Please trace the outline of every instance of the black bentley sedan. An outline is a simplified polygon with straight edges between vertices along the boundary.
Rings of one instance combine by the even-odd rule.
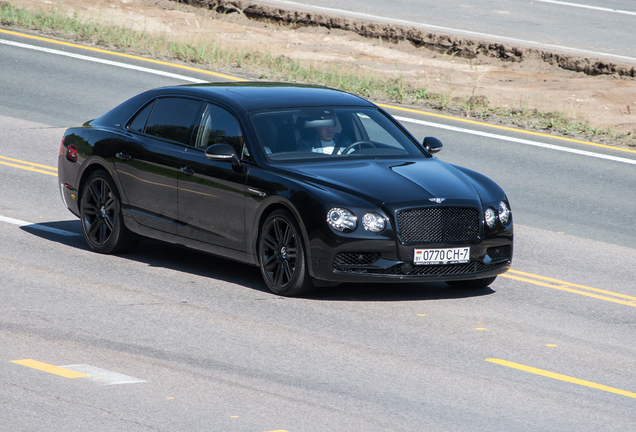
[[[503,189],[486,177],[471,170],[443,162],[431,155],[443,147],[440,141],[429,136],[420,143],[390,115],[372,103],[354,95],[323,87],[296,84],[255,82],[172,86],[140,93],[100,117],[65,132],[59,151],[59,184],[63,202],[81,221],[84,237],[93,250],[100,253],[122,253],[135,247],[141,237],[151,237],[260,267],[266,286],[276,294],[287,296],[304,295],[314,287],[347,282],[407,282],[444,281],[452,287],[485,288],[510,267],[513,253],[513,225],[510,205]]]

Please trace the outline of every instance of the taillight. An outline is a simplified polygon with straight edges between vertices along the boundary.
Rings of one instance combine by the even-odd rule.
[[[62,137],[62,138],[59,150],[58,156],[62,156],[63,155],[63,151],[64,147],[65,137]]]

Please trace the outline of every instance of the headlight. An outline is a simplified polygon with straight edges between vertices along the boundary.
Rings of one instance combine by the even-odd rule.
[[[500,223],[504,226],[508,225],[511,217],[511,213],[507,203],[503,201],[501,201],[498,206],[498,210],[493,209],[495,208],[490,207],[484,212],[485,221],[488,227],[492,229],[496,227],[498,219]]]
[[[357,224],[357,217],[352,213],[348,210],[341,208],[334,208],[328,211],[327,217],[327,221],[332,228],[338,231],[343,232],[348,232],[352,231],[356,228]]]
[[[486,223],[489,228],[494,229],[496,225],[496,221],[497,217],[496,212],[493,208],[488,208],[485,212],[485,221]]]
[[[385,226],[385,220],[383,216],[377,213],[373,212],[366,212],[362,218],[362,224],[365,230],[375,233],[378,233],[384,230]]]
[[[502,201],[499,205],[499,219],[500,221],[504,226],[508,224],[510,220],[510,211],[507,204],[506,203]]]

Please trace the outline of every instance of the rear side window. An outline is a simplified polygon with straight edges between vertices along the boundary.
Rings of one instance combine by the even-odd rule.
[[[143,133],[145,127],[149,116],[156,101],[156,100],[150,103],[143,108],[134,118],[128,125],[128,129],[132,131]]]
[[[182,98],[159,98],[153,106],[151,104],[143,109],[130,125],[130,129],[142,123],[147,109],[150,113],[144,132],[153,136],[185,144],[189,143],[190,137],[196,121],[197,115],[201,109],[202,102],[197,100]]]

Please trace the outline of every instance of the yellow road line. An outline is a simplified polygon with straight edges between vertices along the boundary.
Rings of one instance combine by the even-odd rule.
[[[11,35],[65,46],[127,58],[181,69],[211,75],[217,77],[235,81],[248,81],[245,79],[236,77],[229,75],[213,72],[202,69],[137,56],[128,54],[75,44],[37,36],[6,30],[0,29],[0,33],[10,34]],[[434,113],[413,109],[378,103],[377,105],[386,108],[409,112],[427,116],[441,118],[491,128],[516,132],[536,136],[581,144],[602,148],[616,150],[636,154],[636,150],[627,149],[580,140],[535,132],[498,125],[489,124],[473,120],[446,115]]]
[[[518,271],[510,269],[509,273],[500,275],[506,278],[529,283],[539,286],[565,291],[597,299],[634,307],[636,307],[636,297],[595,288],[582,285],[574,284],[565,281]]]
[[[600,144],[586,141],[563,137],[537,132],[490,124],[468,119],[455,117],[451,116],[402,107],[384,104],[376,103],[380,107],[414,113],[434,117],[446,119],[475,125],[525,134],[564,141],[582,144],[602,148],[616,150],[636,154],[636,150],[629,149],[607,145]]]
[[[537,136],[582,144],[603,148],[617,150],[632,153],[636,153],[636,150],[627,149],[613,146],[600,144],[586,141],[563,137],[531,131],[524,130],[498,125],[490,124],[468,119],[455,117],[441,114],[427,112],[419,110],[395,106],[377,103],[377,105],[386,108],[394,109],[424,115],[472,124],[487,127],[503,130],[522,133]]]
[[[44,165],[39,164],[6,157],[0,155],[0,164],[13,167],[35,172],[46,174],[54,176],[57,176],[57,168],[51,167]],[[11,161],[17,163],[5,162],[1,160]]]
[[[22,360],[10,361],[13,363],[19,364],[24,366],[46,372],[67,378],[75,378],[86,377],[90,375],[88,375],[67,369],[37,361],[32,359],[26,359]]]
[[[219,73],[209,71],[184,65],[176,64],[137,56],[128,54],[111,51],[98,48],[85,46],[66,42],[59,41],[47,38],[31,35],[0,29],[0,33],[3,33],[35,40],[42,41],[75,48],[122,57],[142,61],[160,65],[168,66],[204,74],[235,81],[248,81],[244,79]]]
[[[636,393],[631,392],[591,382],[552,372],[528,366],[499,359],[491,359],[484,359],[489,362],[516,369],[554,379],[567,382],[592,388],[609,392],[636,399]]]
[[[21,163],[43,168],[52,170],[57,171],[57,168],[52,167],[45,165],[25,161],[17,159],[7,158],[9,157],[0,156],[0,159]]]

